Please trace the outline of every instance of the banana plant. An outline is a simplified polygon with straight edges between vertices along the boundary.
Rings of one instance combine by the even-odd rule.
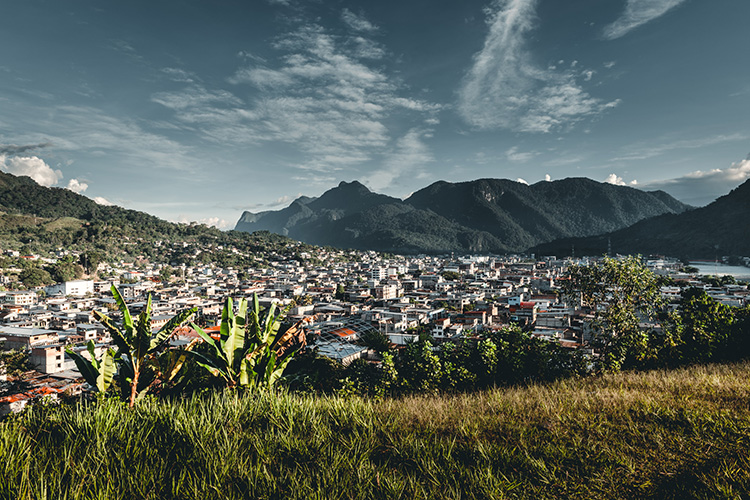
[[[102,355],[101,359],[97,360],[95,354],[95,344],[93,340],[89,340],[87,347],[90,357],[89,359],[80,354],[73,351],[70,346],[66,346],[66,352],[74,361],[78,369],[88,384],[94,388],[100,394],[104,394],[111,385],[114,379],[115,369],[115,358],[116,354],[114,349],[108,348]]]
[[[134,405],[139,395],[139,387],[139,381],[145,368],[155,364],[159,352],[174,331],[193,316],[197,310],[196,308],[187,309],[179,313],[168,321],[157,333],[153,334],[151,330],[151,295],[149,294],[146,306],[134,321],[126,302],[116,287],[112,285],[111,290],[122,316],[122,329],[118,327],[110,317],[98,311],[94,312],[96,319],[104,325],[111,335],[118,350],[116,359],[118,363],[120,380],[124,395],[129,391],[128,399],[130,408]],[[146,386],[147,391],[150,384]]]
[[[227,387],[254,387],[271,389],[281,376],[296,350],[294,346],[297,336],[300,332],[300,322],[292,326],[279,335],[284,313],[278,310],[274,303],[267,311],[261,311],[257,295],[253,294],[253,308],[248,310],[247,302],[244,298],[239,301],[237,313],[235,315],[232,299],[228,297],[223,308],[218,341],[213,338],[197,325],[191,324],[203,341],[210,347],[206,354],[194,350],[190,352],[199,365],[217,378],[221,378]]]

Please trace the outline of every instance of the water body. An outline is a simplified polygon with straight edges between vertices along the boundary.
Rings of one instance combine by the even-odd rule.
[[[707,262],[703,261],[699,262],[691,260],[690,265],[699,269],[698,273],[702,275],[716,275],[720,276],[729,275],[733,276],[737,279],[750,279],[750,268],[742,266],[732,266],[719,263]]]

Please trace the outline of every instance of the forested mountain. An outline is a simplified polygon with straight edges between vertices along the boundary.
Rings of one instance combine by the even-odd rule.
[[[569,255],[574,247],[576,255],[600,255],[605,253],[610,245],[613,253],[632,254],[638,253],[645,254],[656,253],[689,258],[713,258],[717,255],[750,256],[750,180],[706,206],[680,214],[668,214],[644,220],[624,229],[594,237],[561,239],[535,247],[532,251],[542,254]]]
[[[257,213],[244,212],[235,229],[242,231],[266,230],[314,244],[405,253],[462,251],[467,252],[518,252],[540,243],[568,236],[588,236],[626,227],[643,219],[667,213],[680,213],[690,208],[663,192],[646,192],[631,188],[602,183],[583,178],[572,178],[529,185],[503,179],[484,179],[459,183],[437,182],[415,193],[404,201],[374,193],[358,182],[342,183],[317,198],[300,198],[283,210]]]
[[[210,260],[221,265],[238,265],[240,258],[227,247],[233,246],[248,252],[283,248],[295,242],[283,237],[266,233],[253,235],[232,231],[226,232],[199,224],[179,224],[168,222],[148,214],[115,206],[103,206],[86,197],[66,189],[42,187],[28,177],[17,177],[11,174],[0,172],[0,244],[3,249],[19,250],[25,253],[43,253],[58,249],[86,252],[98,255],[100,259],[146,260],[160,262],[190,263]],[[197,252],[198,247],[209,250]]]

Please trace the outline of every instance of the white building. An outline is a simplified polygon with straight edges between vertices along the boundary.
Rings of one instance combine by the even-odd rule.
[[[48,296],[79,296],[79,297],[94,293],[94,280],[76,280],[74,281],[68,281],[49,286],[45,288],[45,291]]]

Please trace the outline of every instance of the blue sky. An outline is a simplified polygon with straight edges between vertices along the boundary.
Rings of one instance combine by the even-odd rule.
[[[231,228],[244,210],[257,211],[281,208],[300,194],[315,196],[342,181],[360,180],[376,191],[401,198],[437,180],[462,181],[486,177],[518,179],[530,183],[579,176],[648,189],[663,189],[691,205],[704,205],[750,178],[750,60],[749,2],[738,0],[519,0],[481,1],[411,0],[374,2],[270,0],[172,1],[27,0],[3,4],[0,37],[0,169],[34,178],[39,184],[71,189],[99,201],[137,209],[174,221],[198,221]]]

